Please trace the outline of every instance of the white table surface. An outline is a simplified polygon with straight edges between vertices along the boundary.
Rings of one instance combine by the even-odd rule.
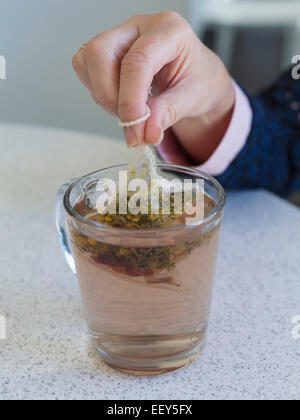
[[[60,249],[54,223],[53,207],[56,190],[65,180],[114,164],[127,162],[132,154],[122,143],[86,134],[49,129],[6,125],[0,126],[0,184],[1,188],[0,221],[1,250],[0,255],[0,315],[7,317],[7,340],[0,340],[0,399],[271,399],[300,399],[300,341],[292,338],[292,318],[300,313],[300,213],[298,209],[271,194],[262,191],[231,193],[229,197],[222,238],[212,310],[208,342],[200,359],[183,371],[163,377],[133,377],[118,372],[105,365],[91,350],[83,317],[78,285],[66,264]]]

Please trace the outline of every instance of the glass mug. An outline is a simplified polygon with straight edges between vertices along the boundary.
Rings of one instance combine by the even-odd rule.
[[[110,366],[127,373],[139,375],[159,375],[182,369],[198,358],[205,342],[215,273],[219,238],[226,200],[224,191],[220,184],[213,178],[196,170],[168,164],[157,164],[158,170],[168,179],[181,178],[193,180],[203,180],[205,193],[214,201],[213,207],[205,218],[194,225],[182,225],[157,229],[124,229],[102,224],[83,216],[77,210],[76,206],[83,198],[87,204],[97,199],[96,185],[99,180],[108,179],[118,180],[119,172],[127,169],[128,165],[123,165],[107,168],[67,183],[58,192],[56,206],[56,221],[64,253],[70,267],[79,280],[85,315],[94,349]],[[155,275],[148,266],[155,263],[156,270]],[[137,261],[135,267],[127,263],[133,258]]]

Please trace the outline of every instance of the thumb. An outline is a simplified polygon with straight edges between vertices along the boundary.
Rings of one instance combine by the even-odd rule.
[[[166,91],[160,95],[150,100],[148,105],[149,105],[151,112],[151,116],[147,122],[145,130],[145,135],[144,140],[146,144],[158,146],[163,139],[163,132],[188,115],[190,107],[187,92],[183,87],[177,86]]]

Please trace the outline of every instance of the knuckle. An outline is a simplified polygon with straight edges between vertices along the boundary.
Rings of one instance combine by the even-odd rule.
[[[101,42],[99,42],[99,39],[92,39],[92,40],[88,42],[83,52],[88,58],[92,58],[99,55],[101,51]]]
[[[183,19],[181,15],[177,12],[173,11],[164,11],[166,12],[162,12],[158,15],[163,19],[164,19],[168,21],[178,22],[179,20],[182,21]]]
[[[110,114],[116,116],[118,115],[118,107],[115,102],[114,102],[110,100],[106,100],[104,104],[104,109]]]
[[[136,104],[132,103],[133,102],[128,100],[124,100],[119,102],[119,108],[121,113],[124,114],[128,115],[128,114],[132,113],[132,111],[136,108]]]
[[[91,96],[95,103],[103,108],[109,113],[113,115],[117,115],[118,113],[118,108],[116,102],[109,98],[105,97],[100,97],[97,95],[92,93]]]
[[[132,121],[138,118],[140,108],[140,104],[127,100],[124,100],[119,102],[119,114],[122,120],[125,121]]]
[[[76,73],[77,72],[79,71],[81,67],[81,63],[79,59],[78,58],[78,54],[74,55],[74,56],[72,60],[72,66]]]
[[[191,26],[190,25],[185,18],[180,15],[179,13],[172,11],[166,11],[168,12],[163,12],[158,15],[158,19],[162,28],[166,28],[164,29],[174,35],[180,33],[185,34],[189,29],[192,30]]]
[[[130,21],[138,22],[145,16],[141,14],[136,14],[132,16],[129,20]]]
[[[133,69],[133,70],[138,67],[142,67],[150,65],[147,55],[142,51],[131,51],[126,55],[122,61],[122,66],[128,69]]]

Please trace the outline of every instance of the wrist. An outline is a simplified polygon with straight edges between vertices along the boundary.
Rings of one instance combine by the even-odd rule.
[[[180,121],[171,128],[180,144],[189,156],[198,164],[205,162],[212,155],[219,145],[223,138],[230,124],[232,117],[236,98],[235,91],[232,80],[228,76],[227,83],[228,87],[224,92],[223,96],[212,104],[209,111],[202,115],[185,118]]]

